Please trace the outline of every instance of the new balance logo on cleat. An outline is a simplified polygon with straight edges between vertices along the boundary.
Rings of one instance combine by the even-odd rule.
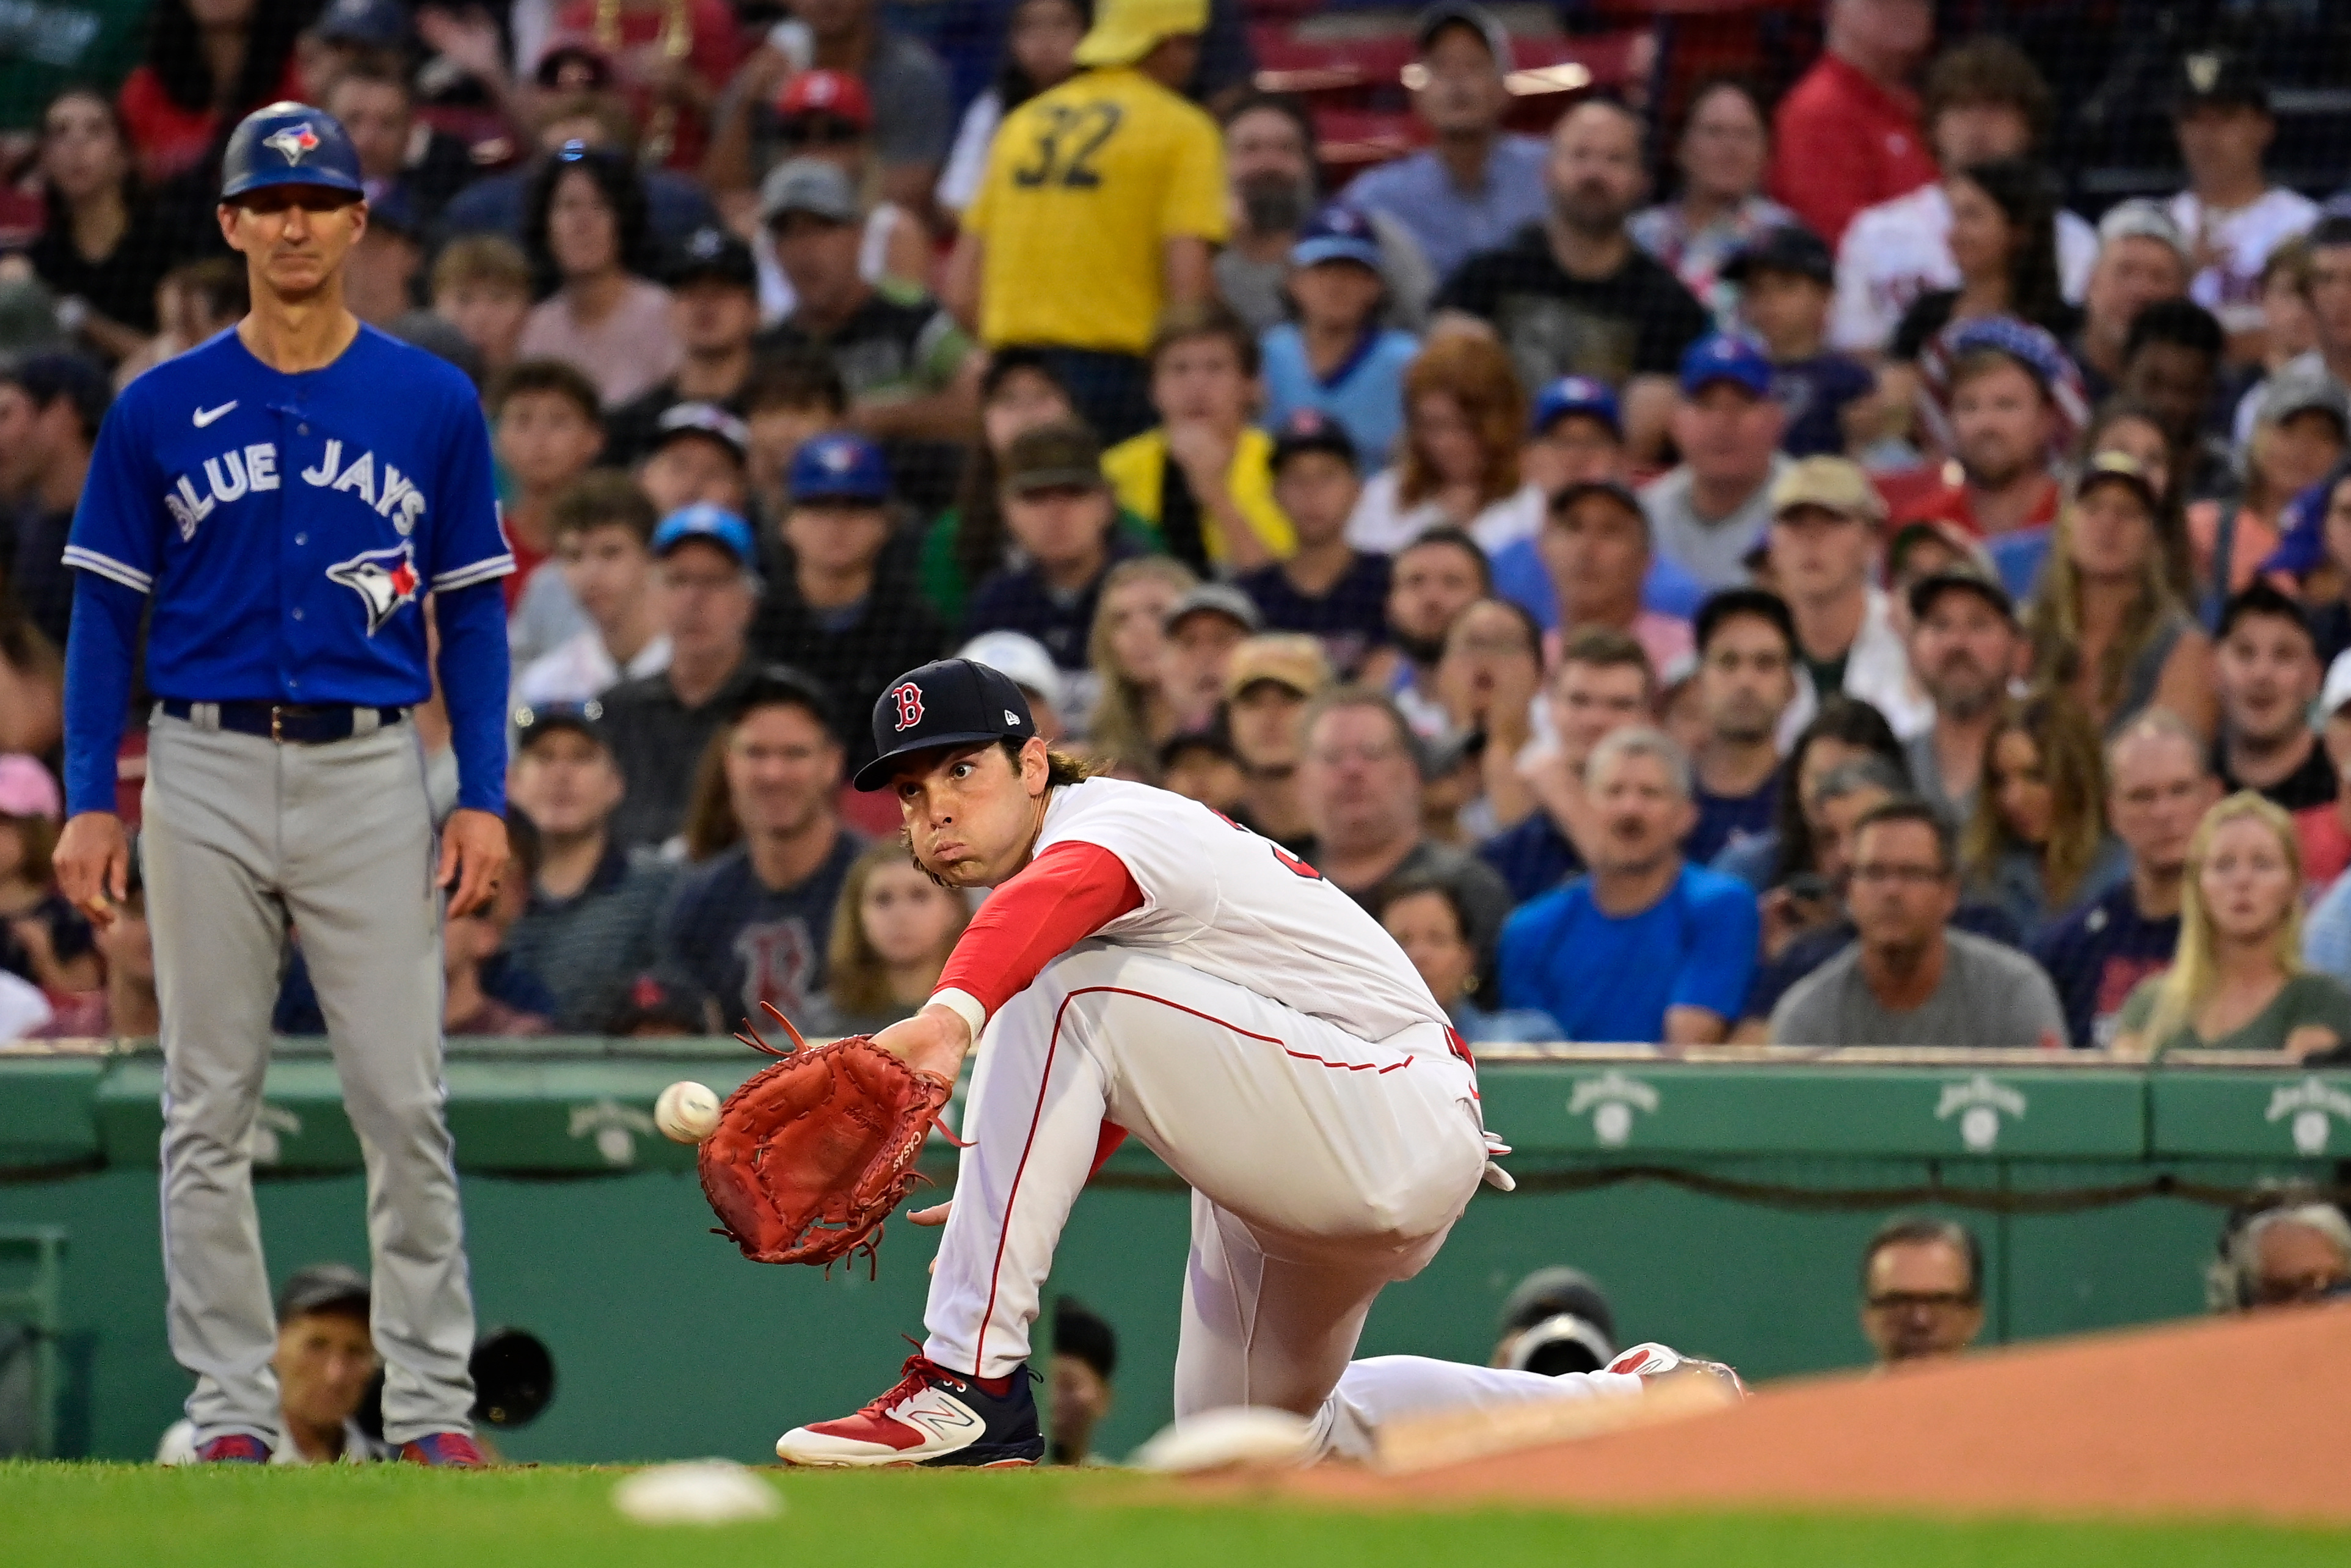
[[[851,1416],[794,1428],[778,1440],[777,1454],[789,1464],[818,1467],[913,1466],[988,1468],[1034,1465],[1042,1457],[1043,1446],[1026,1364],[1001,1378],[964,1377],[917,1355],[906,1361],[900,1383]]]

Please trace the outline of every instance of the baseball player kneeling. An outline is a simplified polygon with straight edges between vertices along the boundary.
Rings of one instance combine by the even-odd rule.
[[[1318,1417],[1340,1380],[1376,1293],[1426,1264],[1489,1166],[1472,1061],[1404,954],[1367,914],[1302,861],[1207,808],[1161,789],[1094,777],[1038,739],[1026,699],[1005,675],[966,660],[918,667],[893,684],[873,710],[877,758],[857,775],[860,789],[895,791],[914,859],[943,885],[996,889],[958,943],[926,1008],[873,1038],[914,1068],[953,1077],[976,1040],[983,1043],[962,1124],[966,1148],[926,1307],[927,1340],[897,1385],[855,1414],[792,1429],[777,1445],[782,1458],[813,1465],[1031,1464],[1043,1450],[1026,1367],[1041,1286],[1072,1203],[1093,1170],[1124,1135],[1137,1136],[1193,1187],[1193,1230],[1176,1377],[1176,1415],[1254,1404]]]

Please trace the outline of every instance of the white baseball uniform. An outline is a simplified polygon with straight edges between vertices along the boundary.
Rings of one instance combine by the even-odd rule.
[[[997,890],[959,942],[934,998],[973,1023],[979,1051],[961,1131],[967,1141],[929,1296],[925,1355],[939,1365],[1001,1377],[1023,1362],[1051,1256],[1077,1193],[1120,1136],[1135,1135],[1194,1188],[1193,1238],[1176,1367],[1176,1414],[1233,1405],[1276,1406],[1313,1416],[1339,1382],[1378,1290],[1423,1268],[1474,1192],[1489,1156],[1470,1058],[1401,949],[1354,901],[1278,846],[1186,798],[1138,784],[1096,779],[1052,791],[1033,862]]]

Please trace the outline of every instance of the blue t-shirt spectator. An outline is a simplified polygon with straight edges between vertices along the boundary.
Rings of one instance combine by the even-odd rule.
[[[1775,769],[1761,787],[1745,796],[1716,796],[1700,788],[1695,793],[1698,821],[1683,849],[1687,856],[1695,862],[1709,865],[1729,847],[1769,833],[1775,825],[1775,810],[1781,786],[1781,769]]]
[[[1419,351],[1418,340],[1410,333],[1390,329],[1370,330],[1358,349],[1327,379],[1314,372],[1301,329],[1294,323],[1281,323],[1261,336],[1262,371],[1268,401],[1261,424],[1279,433],[1296,411],[1311,408],[1322,413],[1345,429],[1367,467],[1385,467],[1403,427],[1402,381],[1405,370]]]
[[[1529,1009],[1482,1009],[1465,1000],[1447,1010],[1456,1031],[1468,1045],[1557,1042],[1565,1038],[1560,1025],[1544,1011]]]
[[[1667,1011],[1678,1006],[1703,1009],[1728,1021],[1736,1019],[1755,964],[1760,931],[1756,896],[1741,883],[1686,863],[1667,893],[1646,911],[1614,918],[1598,908],[1590,877],[1580,878],[1520,908],[1506,921],[1499,944],[1500,998],[1505,1009],[1539,1008],[1559,1021],[1570,1041],[1651,1042],[1664,1040]]]
[[[2126,880],[2095,902],[2046,928],[2032,944],[2030,953],[2050,975],[2064,1011],[2070,1042],[2076,1050],[2110,1046],[2123,1005],[2140,981],[2170,967],[2177,950],[2181,923],[2178,914],[2152,920],[2138,910],[2133,886]]]
[[[1848,444],[1843,421],[1845,407],[1874,391],[1876,378],[1865,366],[1842,353],[1824,352],[1806,360],[1773,365],[1773,394],[1786,411],[1788,421],[1780,448],[1792,457],[1845,455]]]
[[[1425,150],[1364,172],[1349,186],[1347,200],[1362,211],[1385,213],[1403,225],[1415,239],[1441,283],[1474,253],[1502,248],[1523,226],[1542,222],[1550,212],[1543,174],[1550,152],[1545,140],[1520,134],[1505,134],[1494,141],[1479,187],[1462,191],[1435,151]]]
[[[1494,595],[1512,601],[1529,612],[1545,632],[1556,630],[1560,622],[1555,590],[1533,538],[1522,538],[1504,547],[1490,558]],[[1643,582],[1642,603],[1645,610],[1686,620],[1693,617],[1708,592],[1703,584],[1684,568],[1656,554]]]

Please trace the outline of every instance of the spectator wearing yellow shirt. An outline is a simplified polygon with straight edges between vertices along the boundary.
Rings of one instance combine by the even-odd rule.
[[[1249,572],[1289,556],[1295,549],[1295,531],[1273,496],[1272,438],[1252,423],[1259,392],[1259,343],[1243,321],[1221,303],[1175,305],[1163,319],[1150,344],[1148,396],[1161,423],[1106,451],[1101,465],[1123,507],[1158,528],[1167,551],[1198,571]]]
[[[1122,440],[1151,423],[1144,352],[1165,308],[1207,300],[1212,293],[1211,254],[1228,231],[1222,147],[1216,122],[1177,91],[1196,68],[1208,0],[1103,0],[1074,55],[1081,72],[1008,114],[996,135],[977,196],[967,212],[944,291],[948,304],[992,349],[1014,344],[1039,348],[1084,417],[1105,441]]]

